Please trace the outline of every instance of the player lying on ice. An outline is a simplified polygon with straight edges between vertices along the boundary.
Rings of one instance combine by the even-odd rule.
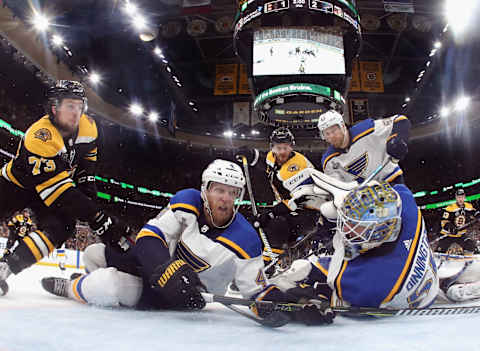
[[[103,244],[95,244],[88,247],[83,255],[87,274],[72,280],[57,278],[44,278],[41,283],[46,290],[56,295],[67,297],[83,302],[104,306],[125,306],[143,309],[168,309],[195,310],[204,308],[205,302],[200,291],[204,289],[213,294],[224,295],[230,282],[235,281],[243,298],[263,300],[297,302],[301,296],[294,296],[296,289],[291,292],[283,292],[268,282],[264,272],[262,256],[262,244],[255,230],[237,210],[244,192],[245,179],[240,166],[228,161],[215,159],[203,172],[201,190],[187,189],[180,191],[172,198],[168,207],[145,225],[137,235],[136,244],[126,253],[120,253]],[[331,323],[334,317],[328,302],[318,297],[311,297],[306,308],[292,317],[307,324],[318,324]]]

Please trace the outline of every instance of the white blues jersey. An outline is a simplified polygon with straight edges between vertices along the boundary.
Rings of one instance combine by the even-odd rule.
[[[379,247],[366,252],[349,261],[343,259],[344,252],[343,244],[337,232],[334,240],[335,254],[331,257],[319,257],[314,266],[327,276],[327,281],[334,292],[332,299],[334,305],[348,305],[360,307],[378,307],[399,309],[406,308],[423,308],[432,304],[439,291],[439,282],[436,263],[428,242],[424,222],[420,211],[416,204],[412,194],[406,186],[400,184],[393,187],[399,193],[402,200],[402,228],[398,240],[392,243],[385,243]]]
[[[137,239],[147,236],[152,236],[162,240],[170,252],[171,256],[184,260],[196,272],[208,291],[215,294],[224,295],[230,282],[235,281],[242,295],[247,298],[256,297],[267,286],[262,255],[262,244],[256,231],[241,213],[237,213],[234,220],[228,227],[222,229],[211,228],[207,225],[203,211],[203,202],[200,192],[194,189],[187,189],[178,192],[171,200],[168,208],[146,224],[138,234]]]
[[[349,129],[350,137],[350,146],[346,149],[337,149],[330,145],[322,158],[322,162],[323,172],[345,182],[358,181],[360,184],[366,178],[380,165],[389,157],[386,151],[386,144],[389,139],[396,136],[392,132],[393,124],[408,118],[402,115],[395,116],[378,120],[368,119],[360,122]],[[389,162],[375,179],[391,182],[404,173],[401,169],[395,162]]]

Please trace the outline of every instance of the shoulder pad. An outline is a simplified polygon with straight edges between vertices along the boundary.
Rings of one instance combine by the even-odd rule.
[[[404,120],[408,120],[408,117],[404,115],[397,115],[393,116],[394,118],[394,123]]]
[[[298,152],[294,152],[295,154],[290,160],[295,163],[298,163],[300,167],[300,170],[303,169],[307,168],[312,166],[310,161],[302,154]]]
[[[202,210],[203,204],[200,191],[193,189],[185,189],[178,192],[172,197],[170,201],[169,206],[173,212],[177,211],[181,211],[191,213],[198,217],[199,217]]]
[[[448,205],[445,209],[447,211],[456,211],[454,210],[458,209],[458,207],[456,203]]]
[[[473,207],[472,204],[467,202],[465,202],[465,208],[467,209],[471,209],[472,211]]]
[[[373,132],[375,128],[375,124],[373,119],[368,119],[361,121],[356,124],[350,128],[350,132],[351,142],[353,143],[363,137]]]
[[[48,116],[44,116],[30,127],[25,134],[24,144],[26,149],[32,153],[44,157],[54,157],[63,151],[66,151],[63,139],[55,126],[51,122]]]
[[[92,142],[96,140],[98,136],[98,132],[95,120],[88,116],[83,114],[80,119],[79,126],[79,130],[77,138],[75,143],[88,143]]]
[[[274,167],[275,163],[275,158],[272,151],[269,151],[266,157],[266,162],[268,166],[273,167]]]
[[[330,145],[327,149],[325,153],[323,154],[321,162],[322,166],[322,168],[324,171],[329,160],[338,155],[341,154],[337,151],[336,151],[334,147]]]
[[[244,218],[242,214],[237,213],[235,219],[228,228],[225,229],[224,233],[216,238],[216,241],[220,243],[225,247],[235,253],[240,259],[248,259],[261,256],[262,252],[262,244],[257,233],[250,223]]]

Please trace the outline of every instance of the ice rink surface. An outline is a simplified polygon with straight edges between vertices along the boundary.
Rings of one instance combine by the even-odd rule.
[[[171,312],[147,312],[122,309],[105,309],[84,305],[48,294],[41,288],[40,279],[45,276],[62,276],[59,269],[55,267],[35,266],[20,274],[9,278],[10,292],[0,299],[0,351],[46,351],[143,350],[166,350],[170,351],[191,350],[243,350],[247,351],[262,350],[306,350],[310,351],[347,350],[385,351],[398,350],[406,351],[421,350],[450,351],[468,348],[469,351],[480,350],[480,315],[389,317],[378,319],[351,319],[337,316],[333,325],[314,327],[292,324],[276,329],[265,328],[217,304],[211,304],[203,311],[191,313]],[[69,276],[74,270],[68,270],[65,276]]]

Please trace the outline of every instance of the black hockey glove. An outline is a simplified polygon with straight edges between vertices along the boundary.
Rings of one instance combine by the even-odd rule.
[[[153,290],[157,293],[160,300],[158,302],[159,306],[169,309],[186,310],[199,310],[204,308],[206,304],[200,292],[203,286],[198,276],[185,261],[179,259],[177,260],[171,260],[158,266],[154,271],[150,279],[150,283]]]
[[[316,325],[329,324],[333,323],[333,319],[335,318],[335,313],[331,308],[330,303],[325,296],[317,294],[317,290],[310,286],[298,287],[287,290],[286,293],[289,299],[294,302],[305,304],[303,310],[301,311],[294,312],[294,319],[307,325]]]
[[[455,233],[456,229],[453,223],[449,222],[448,222],[443,226],[443,230],[449,233]]]
[[[76,177],[75,183],[76,183],[78,189],[87,196],[92,199],[95,200],[97,196],[97,188],[95,182],[95,176],[91,175],[88,175],[86,171],[84,170],[80,170],[82,171],[79,171]]]
[[[131,233],[130,227],[114,216],[108,215],[104,211],[99,211],[91,221],[89,221],[90,228],[92,229],[93,233],[97,235],[104,243],[110,244],[115,247],[116,246],[124,251],[128,250],[129,246],[127,238]]]
[[[247,146],[242,146],[237,149],[236,156],[237,157],[241,156],[245,156],[250,167],[254,167],[257,163],[260,155],[258,149],[254,148],[251,148]]]
[[[291,211],[285,203],[281,202],[276,205],[269,211],[261,214],[258,214],[254,223],[255,228],[262,227],[266,227],[271,220],[278,216],[284,216],[290,213]]]
[[[406,156],[408,152],[408,145],[403,139],[398,137],[394,137],[387,142],[386,149],[387,153],[393,158],[397,160],[403,160]]]

